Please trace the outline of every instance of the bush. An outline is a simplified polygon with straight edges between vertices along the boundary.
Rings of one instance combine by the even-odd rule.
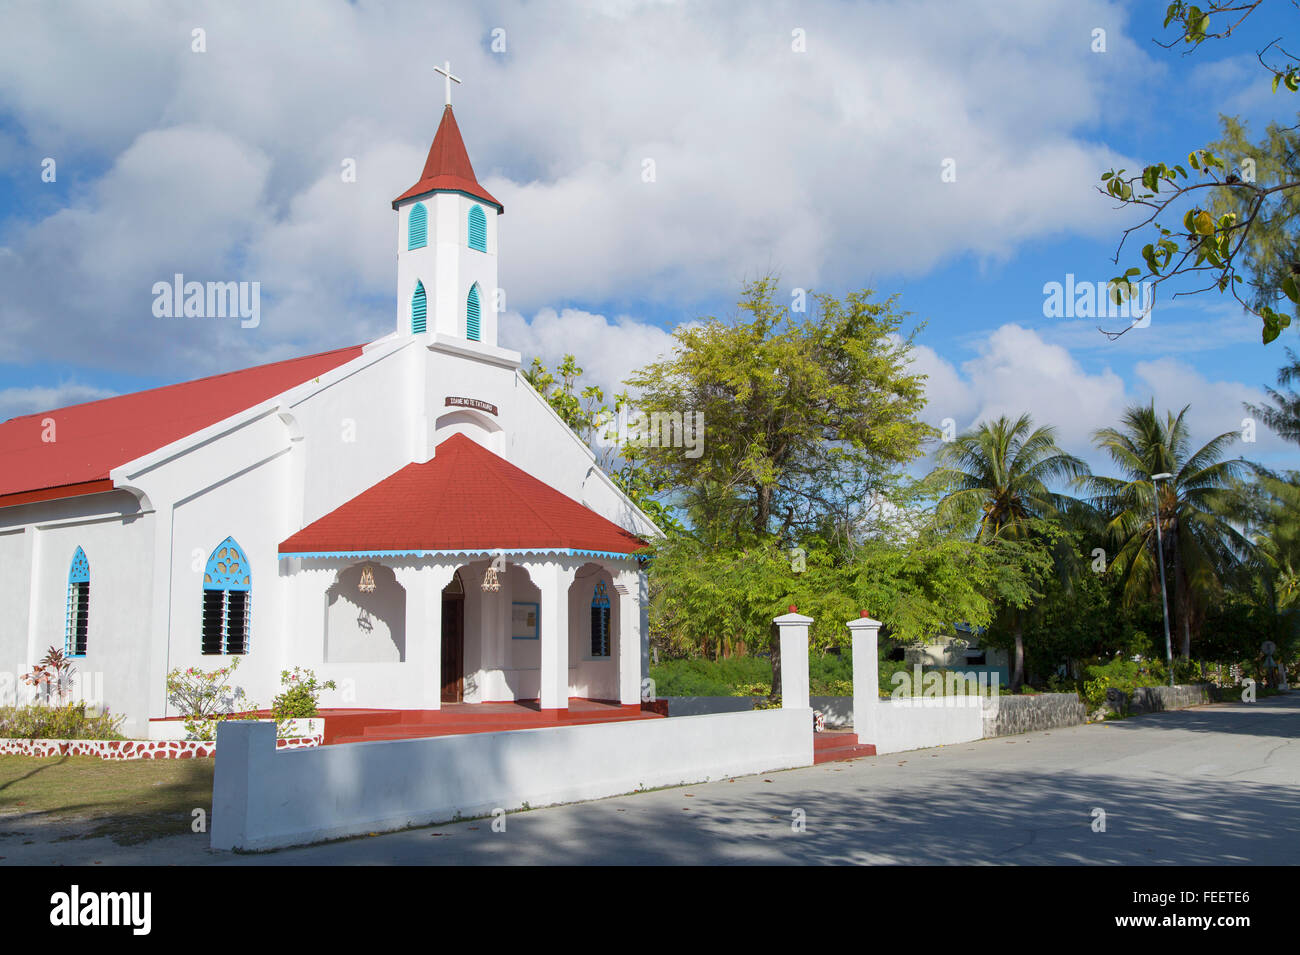
[[[1106,662],[1090,665],[1085,668],[1086,676],[1082,696],[1091,709],[1104,705],[1106,689],[1118,689],[1131,695],[1136,688],[1164,684],[1166,680],[1166,671],[1158,662],[1151,660],[1132,661],[1121,657]]]
[[[47,706],[36,704],[24,706],[0,707],[0,737],[24,739],[62,739],[119,740],[124,738],[118,729],[125,717],[113,717],[107,714],[87,715],[85,702],[59,706]]]
[[[319,692],[324,689],[336,689],[336,684],[333,680],[318,682],[313,670],[296,667],[291,671],[281,671],[281,685],[287,689],[273,699],[272,712],[278,724],[291,719],[316,717],[319,713],[318,706]]]
[[[650,668],[650,676],[654,683],[656,696],[660,698],[674,696],[731,696],[768,695],[771,691],[771,663],[767,657],[740,657],[715,661],[699,658],[666,660]]]
[[[244,689],[230,686],[230,679],[240,663],[241,657],[235,657],[228,666],[209,672],[194,667],[174,669],[168,673],[166,687],[169,701],[180,710],[189,739],[209,741],[215,739],[217,722],[227,719],[255,719],[256,705],[249,700]]]

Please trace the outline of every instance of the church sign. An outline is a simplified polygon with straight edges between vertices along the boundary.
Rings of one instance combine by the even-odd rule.
[[[450,396],[445,397],[445,406],[450,407],[464,407],[488,412],[494,416],[498,416],[498,410],[497,406],[482,400],[464,397]]]

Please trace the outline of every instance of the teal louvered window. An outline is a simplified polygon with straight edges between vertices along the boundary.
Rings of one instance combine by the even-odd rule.
[[[604,582],[599,580],[594,591],[591,606],[591,654],[593,658],[609,657],[611,653],[610,626],[610,599]]]
[[[203,582],[201,653],[206,655],[227,654],[247,654],[249,650],[251,615],[251,572],[245,554],[233,538],[227,537],[213,552],[206,565]]]
[[[478,286],[474,285],[469,292],[467,302],[466,338],[471,341],[480,341],[481,330],[480,321],[480,300]]]
[[[419,334],[426,331],[427,298],[423,283],[417,280],[417,285],[412,299],[411,316],[412,333]]]
[[[471,207],[468,216],[468,244],[470,249],[486,253],[486,217],[482,207],[477,204]]]
[[[65,647],[65,655],[69,657],[82,657],[86,655],[87,647],[90,578],[88,561],[83,550],[79,545],[75,552],[70,566],[68,590]]]
[[[408,220],[408,251],[427,247],[427,209],[423,203],[416,203],[411,209]]]

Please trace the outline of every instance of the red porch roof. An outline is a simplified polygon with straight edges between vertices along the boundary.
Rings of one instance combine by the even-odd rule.
[[[456,434],[438,444],[434,458],[423,464],[410,464],[285,540],[279,547],[280,556],[508,550],[515,551],[561,549],[629,554],[647,545],[645,541],[502,459],[464,435]]]
[[[218,422],[346,363],[363,353],[360,345],[16,418],[0,423],[0,507],[112,490],[109,470]],[[53,419],[55,441],[43,441],[46,419]]]

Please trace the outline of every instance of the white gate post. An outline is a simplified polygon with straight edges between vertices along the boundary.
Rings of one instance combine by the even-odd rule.
[[[854,730],[860,744],[875,744],[877,740],[877,709],[879,705],[878,648],[878,636],[882,622],[872,619],[864,609],[859,619],[851,620],[846,624],[851,634],[853,665],[853,696]]]
[[[778,628],[781,662],[782,708],[810,709],[809,658],[808,630],[813,618],[797,614],[795,605],[791,605],[789,613],[773,619]]]

